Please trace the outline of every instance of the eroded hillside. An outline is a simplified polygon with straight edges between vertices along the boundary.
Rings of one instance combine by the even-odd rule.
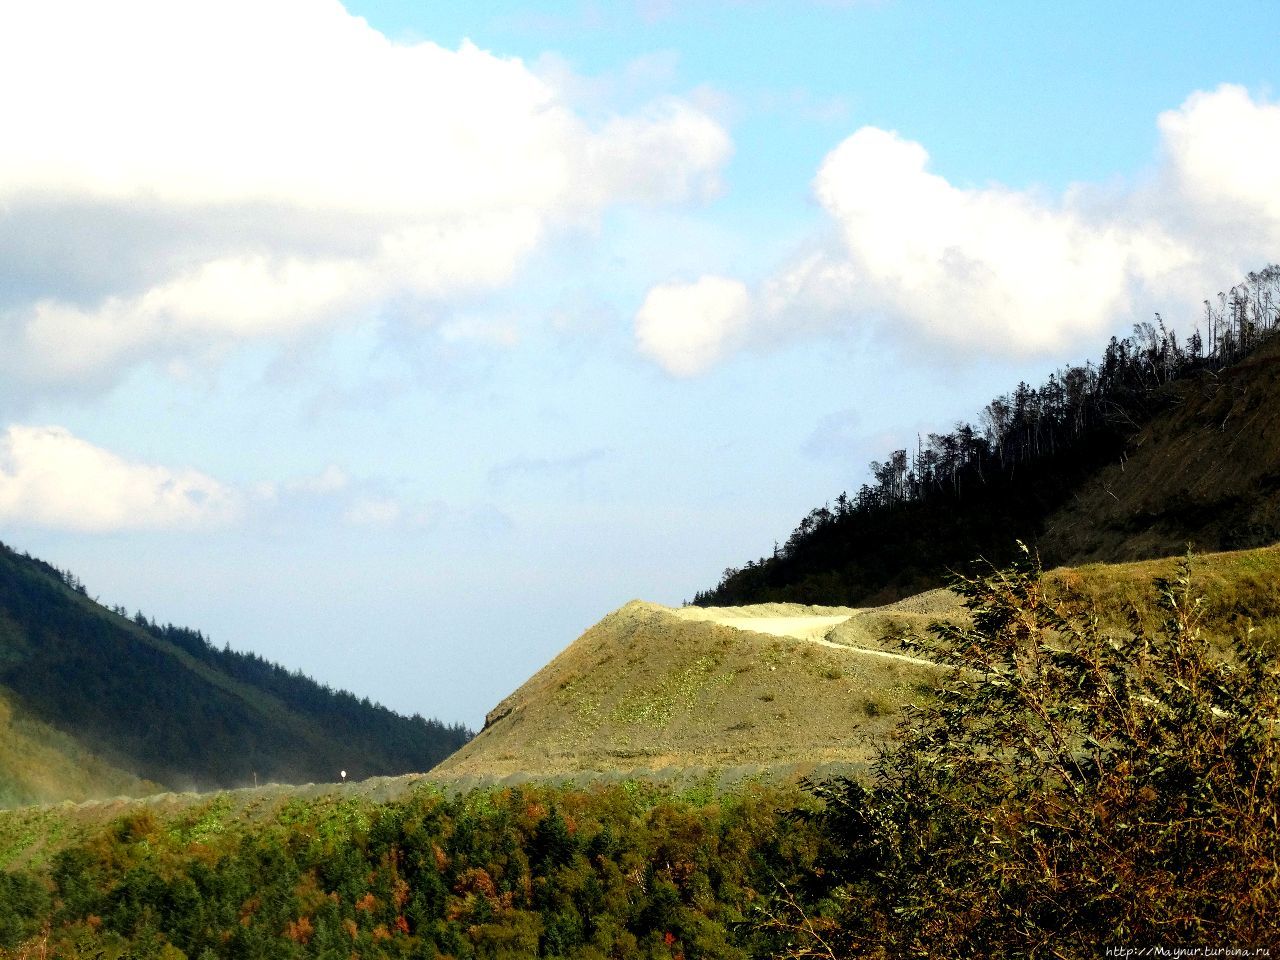
[[[903,627],[921,627],[928,618],[909,602],[875,610],[772,604],[727,609],[671,608],[635,600],[605,617],[491,712],[482,734],[431,773],[443,777],[571,774],[582,771],[649,772],[690,768],[811,768],[816,764],[865,762],[877,742],[889,734],[901,706],[933,689],[938,668],[897,651],[887,637]],[[957,614],[954,600],[941,591],[934,605]]]
[[[1256,546],[1280,541],[1280,340],[1272,339],[1246,360],[1224,370],[1169,385],[1170,402],[1132,437],[1122,458],[1102,468],[1081,485],[1069,502],[1046,520],[1041,550],[1058,561],[1073,563],[1143,559],[1183,550],[1190,541],[1197,550],[1214,551]]]

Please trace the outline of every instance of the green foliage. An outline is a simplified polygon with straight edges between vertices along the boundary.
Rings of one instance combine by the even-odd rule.
[[[1201,942],[1280,946],[1275,919],[1280,905],[1280,739],[1280,661],[1241,630],[1227,657],[1214,652],[1200,627],[1205,612],[1186,559],[1172,576],[1153,583],[1163,620],[1152,630],[1136,617],[1129,631],[1104,630],[1094,615],[1055,596],[1032,563],[962,579],[955,584],[973,615],[972,628],[940,624],[922,651],[953,669],[936,698],[908,712],[899,743],[878,758],[873,785],[834,780],[818,789],[827,806],[817,818],[833,844],[822,881],[809,893],[777,899],[766,924],[796,937],[793,955],[840,953],[967,956],[1098,956],[1107,945]]]
[[[28,893],[5,944],[24,957],[46,941],[49,955],[64,957],[307,957],[604,958],[698,957],[735,959],[776,953],[772,935],[747,922],[753,903],[762,901],[779,877],[791,883],[811,870],[817,848],[814,829],[784,830],[778,810],[796,803],[797,793],[751,786],[732,796],[672,793],[649,784],[631,791],[620,786],[583,791],[536,787],[478,791],[451,798],[430,787],[381,805],[334,795],[284,800],[252,821],[235,818],[218,802],[168,815],[146,807],[89,832],[57,854],[48,868],[0,876],[0,882]]]
[[[51,897],[46,887],[34,877],[19,873],[0,873],[0,947],[12,947],[36,933],[51,906]]]

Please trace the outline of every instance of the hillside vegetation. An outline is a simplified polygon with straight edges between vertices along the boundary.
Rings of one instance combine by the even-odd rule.
[[[1144,944],[1157,955],[1176,943],[1206,954],[1227,943],[1254,957],[1280,949],[1280,730],[1280,653],[1271,619],[1270,640],[1255,635],[1247,616],[1219,605],[1216,620],[1237,619],[1226,638],[1206,631],[1215,602],[1204,598],[1197,565],[1188,558],[1148,584],[1146,602],[1123,631],[1100,624],[1094,600],[1127,594],[1133,578],[1084,578],[1082,594],[1048,583],[1033,564],[979,573],[956,584],[974,617],[971,627],[939,626],[918,648],[950,668],[937,697],[909,714],[899,741],[877,761],[872,781],[835,780],[818,789],[827,806],[817,816],[836,854],[822,864],[816,900],[788,903],[780,921],[798,935],[787,956],[1097,956],[1122,944]],[[1275,551],[1266,557],[1230,557],[1218,564],[1218,605],[1233,595],[1256,608],[1274,602]],[[1231,576],[1266,570],[1273,582],[1236,589]],[[828,913],[810,909],[825,900]]]
[[[157,791],[160,786],[111,765],[92,753],[70,736],[34,718],[7,693],[0,692],[0,808],[32,803],[46,803],[120,794],[136,796]]]
[[[385,802],[338,789],[317,797],[263,796],[251,791],[177,804],[139,802],[114,820],[82,819],[74,809],[0,813],[0,956],[154,960],[329,957],[582,958],[734,958],[778,955],[786,940],[753,922],[779,882],[796,883],[810,872],[820,831],[784,823],[785,811],[805,802],[796,789],[750,787],[735,795],[683,794],[633,783],[573,792],[532,785],[449,797],[428,784]],[[6,853],[35,833],[63,838],[26,856]]]
[[[952,956],[1086,958],[1122,944],[1236,945],[1242,949],[1279,949],[1280,745],[1274,728],[1280,702],[1276,633],[1280,551],[1270,548],[1198,559],[1057,571],[1043,578],[1034,566],[982,570],[956,584],[964,611],[914,639],[915,652],[940,664],[933,694],[915,704],[860,779],[829,779],[810,792],[741,780],[732,790],[675,790],[635,780],[580,789],[535,784],[447,793],[427,778],[0,811],[0,956],[90,958],[456,957],[463,958],[682,958]],[[792,613],[810,630],[840,614],[806,607],[684,613],[632,603],[612,616],[618,635],[644,637],[646,621],[760,644],[789,638],[715,624],[715,618],[756,619],[773,631]],[[863,611],[876,622],[953,609],[954,595],[932,595],[900,610]],[[871,628],[856,615],[845,622],[854,637]]]
[[[945,675],[944,668],[903,647],[903,641],[920,642],[939,623],[963,628],[972,621],[958,594],[941,588],[880,607],[838,608],[780,603],[720,608],[669,608],[636,600],[606,616],[490,712],[483,732],[430,773],[439,779],[474,785],[532,778],[568,778],[581,782],[600,777],[641,776],[680,780],[692,772],[715,773],[728,781],[757,775],[783,779],[814,773],[861,772],[893,737],[905,707],[930,703]],[[1240,630],[1249,630],[1256,644],[1280,643],[1280,546],[1197,556],[1195,576],[1204,601],[1200,628],[1210,646],[1226,654]],[[1175,575],[1178,559],[1167,557],[1140,562],[1059,568],[1045,574],[1046,590],[1063,602],[1081,605],[1119,637],[1131,632],[1135,623],[1154,629],[1162,617],[1151,582]]]
[[[0,799],[11,804],[150,790],[157,785],[212,788],[272,780],[300,782],[335,779],[340,768],[358,777],[426,770],[467,740],[467,731],[418,717],[404,718],[380,706],[328,688],[257,657],[214,648],[196,631],[155,624],[140,614],[131,620],[92,601],[77,578],[0,545],[0,715],[11,733],[0,747]]]
[[[1024,383],[985,406],[977,424],[962,423],[951,433],[933,434],[870,465],[871,482],[812,511],[773,554],[725,571],[719,585],[694,597],[697,604],[722,605],[777,601],[862,605],[881,603],[940,585],[975,556],[1008,563],[1018,539],[1036,546],[1048,564],[1127,560],[1178,553],[1190,542],[1204,551],[1260,546],[1280,540],[1280,338],[1280,267],[1270,266],[1233,288],[1206,314],[1207,339],[1198,331],[1182,340],[1161,321],[1138,325],[1129,339],[1112,339],[1098,362],[1063,368],[1036,389]]]

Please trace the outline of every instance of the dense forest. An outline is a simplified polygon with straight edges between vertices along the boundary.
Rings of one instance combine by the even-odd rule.
[[[253,654],[215,647],[198,631],[157,623],[140,613],[128,618],[122,608],[110,611],[90,599],[84,585],[74,575],[0,545],[0,681],[33,716],[71,735],[95,753],[122,768],[169,786],[229,786],[274,779],[298,782],[336,779],[341,768],[357,777],[427,770],[468,740],[465,728],[415,716],[409,719],[344,691],[337,691]]]
[[[1127,444],[1145,421],[1179,398],[1171,386],[1198,377],[1214,377],[1275,337],[1280,320],[1280,266],[1270,265],[1206,304],[1202,325],[1183,340],[1157,315],[1152,323],[1139,323],[1127,339],[1112,338],[1099,361],[1061,368],[1037,388],[1025,383],[986,404],[976,423],[961,422],[951,431],[918,438],[915,450],[900,449],[869,466],[871,481],[808,514],[772,555],[725,571],[719,585],[694,596],[695,605],[723,605],[784,600],[810,603],[851,604],[885,601],[940,585],[946,575],[979,554],[999,563],[1011,559],[1014,540],[1036,541],[1046,518],[1098,467],[1124,459]]]

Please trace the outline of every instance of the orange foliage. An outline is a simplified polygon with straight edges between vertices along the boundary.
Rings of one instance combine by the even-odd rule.
[[[310,918],[302,915],[297,921],[291,921],[286,925],[285,936],[297,943],[305,945],[309,943],[314,931]]]
[[[490,875],[484,868],[474,867],[463,872],[459,877],[454,888],[455,893],[462,894],[474,892],[497,906],[497,894],[496,887]]]

